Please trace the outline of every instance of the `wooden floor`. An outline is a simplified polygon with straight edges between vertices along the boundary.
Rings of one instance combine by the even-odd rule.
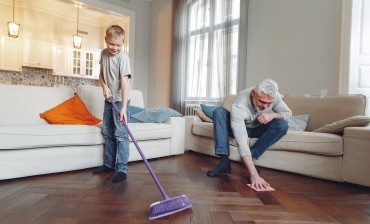
[[[332,182],[269,169],[262,168],[261,174],[277,191],[257,193],[246,186],[248,178],[241,164],[233,162],[231,175],[214,178],[206,177],[207,170],[213,167],[218,163],[218,159],[190,152],[183,155],[151,160],[150,163],[168,194],[172,197],[184,194],[194,202],[192,208],[179,213],[150,222],[148,218],[149,214],[149,207],[151,203],[164,200],[143,162],[134,162],[129,164],[129,171],[128,180],[114,185],[111,180],[114,173],[92,175],[91,169],[10,180],[0,181],[0,224],[84,224],[103,223],[107,224],[124,223],[192,223],[196,224],[263,223],[370,223],[370,188],[346,183]]]

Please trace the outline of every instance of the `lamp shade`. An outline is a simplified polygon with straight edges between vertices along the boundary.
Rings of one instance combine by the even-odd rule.
[[[74,48],[79,48],[77,49],[81,48],[82,42],[82,37],[77,34],[75,35],[73,35],[73,44]]]
[[[8,36],[11,37],[18,37],[20,27],[21,26],[14,21],[11,22],[8,22]]]

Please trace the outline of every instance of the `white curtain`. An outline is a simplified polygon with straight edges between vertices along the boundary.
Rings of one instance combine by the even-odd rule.
[[[173,56],[173,105],[175,109],[186,115],[189,113],[188,107],[195,107],[201,103],[210,104],[217,106],[221,106],[223,102],[223,98],[228,94],[235,94],[245,87],[246,61],[246,32],[248,0],[174,0],[174,23]]]

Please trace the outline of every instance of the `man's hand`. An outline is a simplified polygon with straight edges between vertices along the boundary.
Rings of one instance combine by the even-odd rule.
[[[265,124],[269,123],[269,122],[275,118],[284,118],[284,115],[283,115],[279,113],[272,112],[272,113],[261,114],[257,119],[260,123]]]
[[[272,113],[268,113],[266,114],[262,114],[257,118],[258,120],[261,124],[265,124],[269,123],[273,118],[274,120],[274,115]]]
[[[266,189],[266,187],[270,186],[264,179],[260,177],[256,169],[251,156],[245,156],[241,158],[250,175],[250,179],[252,187],[254,187],[259,190],[264,189]]]
[[[260,177],[258,173],[257,174],[250,177],[251,185],[253,187],[254,187],[259,190],[263,190],[270,186],[262,177]]]

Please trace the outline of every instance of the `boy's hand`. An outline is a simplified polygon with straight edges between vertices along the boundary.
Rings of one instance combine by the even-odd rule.
[[[127,123],[127,115],[125,107],[124,109],[123,107],[120,113],[119,121],[121,122],[124,121]]]
[[[103,94],[105,98],[105,99],[109,99],[112,95],[112,94],[111,90],[107,87],[103,88]]]

